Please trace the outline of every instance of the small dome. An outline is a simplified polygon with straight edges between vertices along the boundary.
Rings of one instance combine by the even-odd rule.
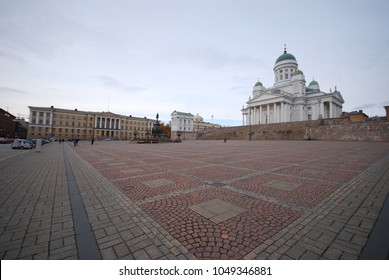
[[[305,75],[302,73],[304,72],[299,69],[298,68],[295,72],[294,71],[292,75],[294,76],[301,75]]]
[[[313,80],[309,83],[309,87],[318,86],[319,86],[318,82],[314,80]]]
[[[193,117],[193,121],[196,122],[203,122],[204,121],[203,117],[201,117],[198,113],[197,115]]]
[[[264,86],[263,85],[259,80],[258,83],[257,81],[254,87],[260,86]]]

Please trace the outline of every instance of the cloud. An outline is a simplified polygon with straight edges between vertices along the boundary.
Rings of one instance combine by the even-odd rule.
[[[205,48],[194,50],[193,57],[199,62],[203,65],[212,70],[224,68],[253,68],[257,69],[263,67],[265,67],[265,63],[261,59],[241,54],[230,54],[226,52],[219,51],[211,48],[205,47]]]
[[[6,87],[0,87],[0,93],[13,94],[32,94],[29,92],[25,91],[12,88]]]
[[[93,76],[96,78],[106,87],[112,89],[116,91],[127,93],[133,93],[139,91],[145,90],[145,88],[141,87],[134,86],[123,83],[109,76],[99,75]]]

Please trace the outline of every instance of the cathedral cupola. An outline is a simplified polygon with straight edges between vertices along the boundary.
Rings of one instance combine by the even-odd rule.
[[[260,94],[260,93],[265,91],[266,89],[263,85],[259,80],[258,78],[258,80],[255,84],[253,90],[253,97],[254,97]]]
[[[275,87],[280,85],[285,84],[291,80],[294,73],[298,68],[297,60],[296,60],[295,56],[287,52],[286,45],[284,47],[284,53],[278,57],[275,63],[274,69],[273,69],[275,77],[275,81],[274,85]]]
[[[320,88],[318,82],[313,78],[311,82],[309,84],[307,88],[307,93],[313,93],[320,92]]]

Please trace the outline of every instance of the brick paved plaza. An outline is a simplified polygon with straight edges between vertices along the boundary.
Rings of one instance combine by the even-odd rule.
[[[185,141],[181,143],[157,144],[139,144],[123,141],[100,141],[93,143],[80,141],[76,148],[70,143],[52,143],[44,147],[40,153],[33,151],[16,151],[0,146],[0,205],[1,209],[0,232],[0,259],[305,259],[356,259],[381,250],[389,251],[385,244],[375,245],[373,236],[382,235],[379,225],[389,188],[389,143],[369,142],[269,141]]]

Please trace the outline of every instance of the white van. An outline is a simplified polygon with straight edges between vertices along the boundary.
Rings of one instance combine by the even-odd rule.
[[[24,139],[15,139],[13,143],[11,144],[11,148],[14,149],[32,149],[33,147],[33,145],[31,141]]]

